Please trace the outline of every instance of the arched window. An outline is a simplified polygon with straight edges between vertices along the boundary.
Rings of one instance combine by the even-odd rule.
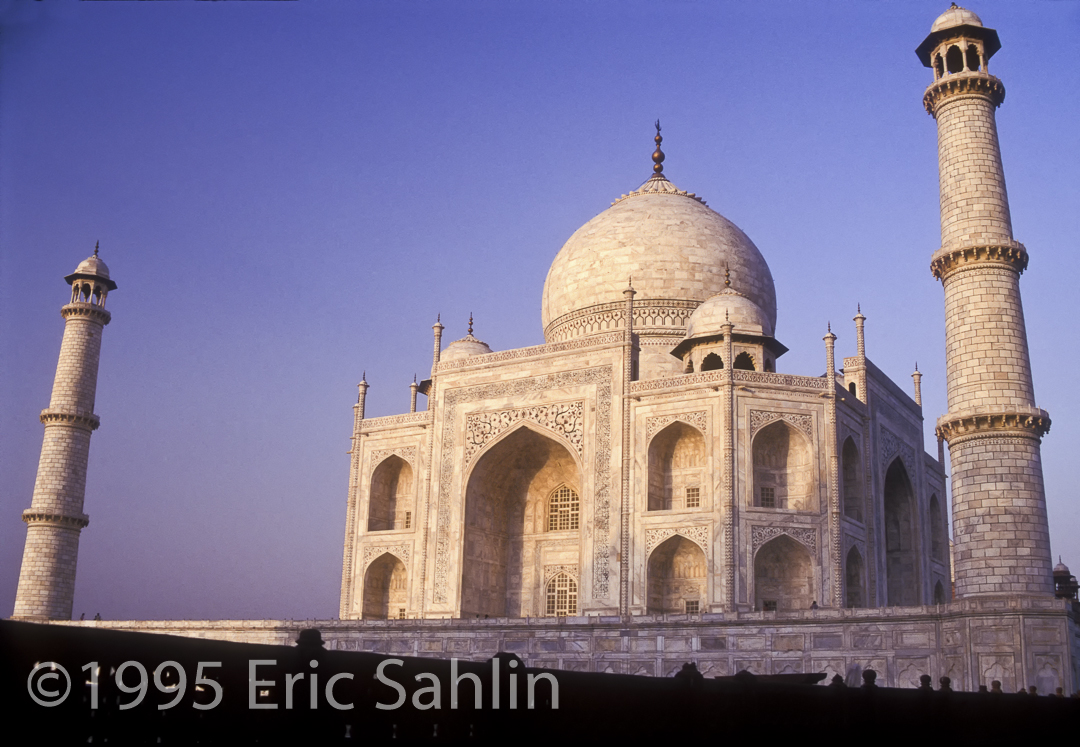
[[[577,614],[577,603],[578,593],[577,582],[566,573],[559,573],[549,581],[546,592],[546,603],[545,612],[547,616],[573,616]]]
[[[739,370],[747,370],[752,371],[756,370],[753,358],[748,352],[742,352],[736,356],[733,364],[733,368]]]
[[[723,361],[719,356],[714,353],[707,354],[702,362],[700,371],[704,372],[707,371],[723,369]]]
[[[934,65],[934,69],[936,74],[936,78],[941,78],[944,74],[944,66],[942,58],[940,54],[935,56]]]
[[[974,72],[978,72],[980,68],[980,59],[977,47],[974,45],[968,45],[966,52],[967,70]]]
[[[849,392],[854,396],[858,397],[857,390],[857,386],[855,382],[851,382],[848,386]]]
[[[648,451],[648,510],[673,510],[687,508],[700,508],[702,504],[701,486],[704,481],[705,451],[705,441],[700,431],[681,421],[675,421],[659,432],[651,441]]]
[[[962,72],[964,68],[964,61],[962,52],[958,46],[951,46],[948,50],[946,56],[946,63],[949,74],[953,74]]]
[[[803,510],[816,510],[817,504],[815,495],[814,462],[810,441],[806,436],[783,420],[778,420],[761,429],[754,438],[752,448],[753,480],[753,505],[762,508]]]
[[[551,493],[548,503],[548,514],[547,531],[554,531],[575,530],[579,528],[579,509],[580,503],[578,494],[566,485],[562,485]]]

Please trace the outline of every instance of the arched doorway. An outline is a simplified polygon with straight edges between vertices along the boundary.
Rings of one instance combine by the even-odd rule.
[[[674,535],[655,548],[648,560],[648,585],[647,613],[652,614],[671,614],[694,613],[704,611],[707,599],[706,594],[707,566],[705,555],[699,545],[680,535]]]
[[[816,599],[814,595],[813,566],[811,556],[805,546],[786,535],[781,535],[768,542],[759,549],[754,560],[754,585],[755,609],[769,611],[788,611],[808,609]]]
[[[389,553],[384,553],[369,565],[364,576],[363,601],[363,619],[379,619],[404,618],[407,613],[407,570],[401,560]]]
[[[375,531],[411,528],[413,513],[413,471],[409,463],[397,456],[393,455],[384,460],[377,466],[372,475],[369,496],[368,531]]]
[[[580,547],[579,497],[581,485],[579,468],[573,456],[562,444],[527,427],[520,427],[503,438],[480,457],[469,477],[465,493],[464,538],[461,584],[461,617],[520,617],[532,614],[544,614],[545,604],[537,572],[539,540],[560,552],[560,563],[576,563]]]
[[[846,557],[845,566],[845,606],[849,608],[860,608],[865,607],[865,571],[863,558],[856,546],[852,546]]]
[[[705,456],[705,441],[700,431],[680,421],[675,421],[658,433],[650,443],[648,453],[648,510],[665,510],[701,507]]]
[[[896,458],[886,472],[884,491],[885,542],[888,606],[912,606],[918,604],[917,565],[915,547],[915,523],[914,496],[909,478],[901,460]]]
[[[817,507],[814,495],[814,469],[810,443],[807,437],[784,420],[777,420],[759,431],[754,438],[752,452],[754,475],[754,507],[803,510],[813,510]]]

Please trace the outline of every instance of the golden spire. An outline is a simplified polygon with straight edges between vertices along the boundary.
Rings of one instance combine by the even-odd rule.
[[[470,313],[468,329],[468,335],[472,336],[473,332],[473,316],[471,311]]]
[[[658,119],[655,124],[657,134],[654,139],[656,145],[656,149],[652,155],[652,159],[654,163],[653,171],[655,175],[662,176],[663,168],[663,163],[665,156],[661,149],[661,144],[663,139],[660,133],[661,127]]]

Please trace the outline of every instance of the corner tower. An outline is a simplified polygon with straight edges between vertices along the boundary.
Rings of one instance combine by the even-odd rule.
[[[934,70],[934,81],[924,93],[924,106],[937,121],[938,135],[942,246],[932,257],[931,272],[942,282],[945,294],[948,413],[937,420],[937,435],[949,443],[952,469],[955,587],[958,597],[1010,594],[1052,594],[1052,566],[1040,454],[1041,437],[1050,429],[1049,415],[1035,405],[1019,279],[1029,260],[1025,247],[1014,239],[995,121],[995,110],[1005,99],[1003,82],[988,73],[988,61],[1001,47],[996,31],[985,27],[977,15],[954,4],[932,24],[931,33],[916,50],[921,62]]]
[[[94,255],[81,263],[73,273],[65,278],[72,287],[70,302],[60,310],[66,323],[50,404],[40,415],[45,431],[31,507],[21,515],[28,528],[13,617],[33,619],[71,619],[80,530],[89,524],[83,508],[90,437],[99,424],[94,408],[102,331],[112,318],[104,306],[108,292],[117,288],[95,246]]]

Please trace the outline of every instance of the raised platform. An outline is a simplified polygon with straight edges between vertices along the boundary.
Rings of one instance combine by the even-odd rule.
[[[1007,693],[1035,684],[1041,694],[1051,694],[1060,686],[1069,694],[1080,688],[1080,606],[1048,597],[968,599],[944,605],[871,609],[825,609],[787,613],[752,612],[654,616],[498,619],[354,620],[90,621],[56,623],[82,627],[145,632],[241,642],[285,645],[293,643],[302,629],[319,628],[329,650],[374,652],[409,656],[487,660],[497,651],[514,652],[530,666],[575,671],[671,676],[689,660],[707,677],[732,675],[744,669],[757,674],[824,672],[857,682],[862,669],[877,670],[880,684],[890,687],[917,687],[920,675],[949,676],[956,690],[975,690],[998,679]]]

